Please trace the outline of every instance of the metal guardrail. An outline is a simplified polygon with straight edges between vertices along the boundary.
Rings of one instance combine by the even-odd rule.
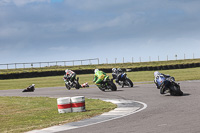
[[[80,65],[84,65],[99,64],[99,58],[95,58],[93,59],[89,59],[79,60],[63,61],[59,61],[43,62],[37,62],[21,63],[14,63],[4,64],[0,64],[0,69],[10,69],[25,68],[36,68],[55,66],[71,66]]]

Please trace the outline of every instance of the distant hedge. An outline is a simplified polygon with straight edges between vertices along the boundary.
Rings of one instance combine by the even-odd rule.
[[[66,73],[63,71],[45,71],[43,72],[28,72],[20,73],[4,74],[0,74],[0,79],[10,79],[27,78],[39,77],[54,76],[63,75]],[[191,68],[196,67],[200,67],[200,63],[193,63],[189,64],[182,64],[172,65],[156,66],[141,67],[133,68],[128,68],[126,69],[122,68],[123,71],[126,71],[128,69],[130,71],[150,71],[161,70],[178,69]],[[73,71],[77,74],[92,74],[94,73],[94,69],[89,69],[87,70],[75,70]],[[112,68],[108,69],[100,69],[103,71],[107,73],[111,73],[112,72]]]

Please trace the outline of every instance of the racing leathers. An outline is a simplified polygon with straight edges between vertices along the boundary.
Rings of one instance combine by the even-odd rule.
[[[159,73],[159,72],[155,75],[154,73],[155,78],[154,81],[155,85],[156,83],[157,89],[161,89],[160,93],[163,94],[164,94],[166,90],[164,88],[160,88],[160,87],[157,82],[157,77],[158,79],[160,75],[161,76],[165,77],[166,80],[170,80],[175,81],[175,78],[170,76],[171,75],[166,75],[162,73]]]
[[[102,88],[101,83],[104,79],[110,77],[108,76],[107,76],[105,72],[97,70],[99,71],[95,72],[93,82],[95,82],[96,85],[100,88]]]
[[[117,69],[115,69],[112,73],[113,79],[115,79],[116,83],[119,83],[119,81],[121,78],[121,76],[124,72],[119,68]]]
[[[65,80],[63,81],[68,81],[70,84],[74,82],[74,80],[76,77],[76,73],[71,70],[67,70],[69,69],[65,70],[66,74],[65,74],[63,79]]]

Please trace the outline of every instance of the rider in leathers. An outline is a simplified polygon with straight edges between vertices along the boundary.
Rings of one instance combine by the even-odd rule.
[[[112,75],[114,80],[115,78],[116,83],[120,84],[119,83],[120,78],[121,80],[121,76],[124,72],[119,68],[112,68]]]
[[[73,83],[75,78],[76,78],[76,73],[71,70],[66,69],[65,71],[66,73],[64,76],[64,80],[67,80],[71,85]]]
[[[166,90],[164,89],[162,89],[160,87],[157,82],[157,78],[159,78],[159,76],[162,76],[166,78],[166,80],[172,79],[171,80],[175,81],[175,78],[170,76],[171,75],[166,75],[157,71],[155,71],[154,74],[155,79],[154,80],[155,85],[156,83],[157,89],[161,89],[161,90],[160,93],[163,94],[164,94]]]
[[[108,76],[107,76],[105,72],[98,70],[100,69],[95,69],[94,73],[94,77],[93,82],[95,82],[96,85],[101,89],[102,89],[101,83],[104,79],[110,77]]]

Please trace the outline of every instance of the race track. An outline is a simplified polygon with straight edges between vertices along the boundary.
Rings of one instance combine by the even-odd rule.
[[[93,86],[89,89],[85,89],[75,90],[73,89],[69,91],[64,88],[66,87],[41,88],[36,88],[35,92],[22,93],[22,90],[4,90],[0,91],[0,96],[44,96],[57,98],[60,97],[84,96],[88,98],[118,99],[131,100],[143,102],[147,105],[147,108],[139,112],[105,122],[83,127],[59,132],[62,133],[66,132],[69,133],[106,133],[200,133],[200,103],[199,105],[200,97],[200,81],[182,81],[180,83],[181,89],[184,93],[184,95],[178,97],[166,95],[160,95],[154,84],[144,84],[136,85],[132,88],[122,88],[118,87],[118,91],[114,92],[103,92]]]

